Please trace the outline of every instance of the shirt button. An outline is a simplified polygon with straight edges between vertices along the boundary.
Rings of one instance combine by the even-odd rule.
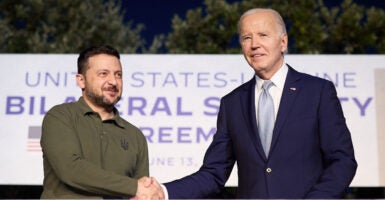
[[[266,171],[267,173],[271,173],[272,171],[272,169],[271,168],[267,168]]]

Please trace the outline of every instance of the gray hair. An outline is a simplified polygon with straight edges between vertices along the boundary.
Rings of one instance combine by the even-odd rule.
[[[253,8],[243,13],[238,22],[238,30],[239,36],[241,32],[241,28],[240,26],[241,22],[245,16],[252,14],[263,12],[269,12],[275,15],[275,20],[276,20],[278,27],[279,25],[278,30],[280,30],[282,35],[284,32],[285,34],[287,33],[285,24],[281,16],[276,10],[268,8]]]

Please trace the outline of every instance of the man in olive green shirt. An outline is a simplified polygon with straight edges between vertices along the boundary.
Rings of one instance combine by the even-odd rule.
[[[152,184],[153,187],[145,187],[150,179],[144,177],[149,175],[148,149],[145,137],[139,129],[120,117],[115,105],[121,97],[122,91],[122,68],[118,51],[111,47],[103,45],[88,48],[79,55],[78,62],[78,73],[76,77],[77,83],[82,91],[82,95],[77,102],[58,105],[49,110],[43,119],[41,144],[43,153],[44,178],[42,198],[129,198],[135,196],[141,196],[145,193],[147,198],[165,198],[158,196],[153,196],[157,191],[161,190],[159,184]]]

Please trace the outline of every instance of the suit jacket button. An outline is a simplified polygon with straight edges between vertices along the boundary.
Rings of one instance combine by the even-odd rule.
[[[266,171],[267,173],[271,173],[272,171],[272,169],[271,168],[267,168]]]

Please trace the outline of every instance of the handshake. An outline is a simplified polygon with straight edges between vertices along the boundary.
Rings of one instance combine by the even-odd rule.
[[[138,180],[138,185],[136,195],[135,197],[131,198],[132,200],[153,199],[159,200],[163,200],[165,199],[165,195],[161,185],[159,184],[155,178],[151,177],[143,177]]]

